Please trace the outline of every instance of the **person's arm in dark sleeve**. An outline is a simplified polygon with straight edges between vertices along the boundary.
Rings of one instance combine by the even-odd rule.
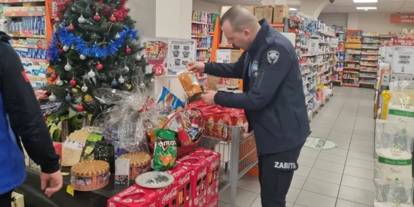
[[[230,78],[239,78],[239,79],[243,77],[243,73],[244,63],[245,53],[243,53],[236,63],[206,63],[205,66],[205,73],[215,76],[219,77]]]
[[[0,43],[0,65],[1,91],[4,101],[5,108],[9,117],[11,126],[17,137],[20,137],[28,154],[31,159],[41,166],[42,173],[53,173],[59,170],[59,158],[56,154],[47,128],[42,115],[39,104],[36,99],[32,88],[29,81],[26,76],[22,65],[19,58],[13,49],[5,43]]]
[[[247,93],[239,94],[230,93],[226,92],[219,92],[216,94],[214,99],[215,103],[226,107],[241,108],[254,111],[259,110],[265,107],[271,100],[274,96],[277,90],[287,75],[290,69],[292,64],[292,60],[287,50],[282,47],[273,46],[268,48],[264,54],[269,54],[269,52],[274,52],[279,53],[278,59],[274,62],[269,61],[267,57],[262,58],[262,62],[260,66],[260,72],[254,85]]]

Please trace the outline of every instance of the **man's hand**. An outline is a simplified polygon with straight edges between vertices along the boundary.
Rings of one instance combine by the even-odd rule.
[[[205,67],[205,63],[201,62],[191,62],[187,65],[187,69],[192,72],[197,73],[204,73]]]
[[[45,173],[41,173],[40,177],[41,181],[41,190],[49,197],[50,197],[55,193],[61,189],[63,184],[63,179],[60,171],[57,171],[57,172],[49,174]]]
[[[42,90],[35,90],[35,95],[38,101],[40,100],[44,100],[48,99],[47,92],[48,91]]]
[[[207,104],[214,104],[214,98],[217,92],[215,91],[209,91],[205,92],[202,96],[202,100]]]

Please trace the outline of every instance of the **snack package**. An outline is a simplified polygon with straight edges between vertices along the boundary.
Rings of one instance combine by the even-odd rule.
[[[179,74],[178,73],[178,78],[184,90],[189,98],[190,99],[194,97],[195,96],[200,95],[203,91],[202,87],[197,78],[195,73],[190,72],[186,71]]]
[[[163,171],[168,170],[175,166],[176,159],[177,155],[176,133],[170,130],[161,129],[155,130],[156,140],[154,151],[153,164],[153,168],[154,170]]]
[[[163,89],[161,93],[157,102],[158,104],[162,104],[162,109],[164,113],[168,114],[172,111],[180,108],[184,108],[185,103],[176,96],[170,92],[167,88],[163,87]]]

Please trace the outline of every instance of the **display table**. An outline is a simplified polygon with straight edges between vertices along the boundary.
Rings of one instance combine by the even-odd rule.
[[[27,178],[24,184],[19,188],[16,191],[24,195],[25,203],[25,207],[84,207],[105,207],[107,201],[110,197],[123,190],[128,186],[117,186],[113,185],[112,177],[110,183],[110,184],[104,188],[96,191],[88,192],[82,192],[76,191],[73,197],[66,192],[66,188],[69,183],[69,176],[64,176],[64,184],[63,188],[50,199],[43,194],[40,189],[40,180],[39,175],[35,172],[31,170],[27,170]]]
[[[231,204],[235,204],[237,192],[237,184],[239,179],[257,164],[257,160],[255,148],[250,142],[255,140],[252,134],[242,135],[241,129],[237,127],[232,127],[231,132],[231,140],[225,142],[211,137],[204,137],[201,144],[203,147],[213,149],[221,154],[220,185],[220,192],[230,187],[230,198]],[[34,171],[28,169],[26,182],[19,188],[16,191],[24,195],[25,203],[26,207],[99,207],[106,207],[108,199],[127,188],[127,186],[122,186],[114,185],[112,176],[109,185],[102,189],[89,192],[82,192],[76,191],[73,196],[66,191],[69,183],[70,185],[70,176],[64,176],[64,183],[63,188],[50,199],[43,194],[40,189],[40,179],[38,174]],[[246,147],[248,143],[248,151],[243,152]],[[67,172],[69,170],[63,170]]]

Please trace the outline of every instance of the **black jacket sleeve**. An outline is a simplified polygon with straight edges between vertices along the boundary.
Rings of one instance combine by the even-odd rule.
[[[25,72],[18,56],[12,48],[6,43],[0,41],[0,90],[4,100],[5,108],[10,119],[11,126],[17,137],[20,137],[28,154],[31,159],[41,166],[42,173],[52,173],[59,170],[59,158],[56,154],[53,147],[51,138],[45,123],[38,103],[35,97],[34,92],[25,74]]]
[[[247,110],[254,111],[260,110],[268,105],[276,93],[279,87],[282,83],[287,75],[292,65],[292,57],[287,50],[287,49],[282,46],[271,46],[262,54],[268,54],[269,51],[274,52],[279,54],[277,60],[273,62],[269,61],[266,56],[262,58],[259,70],[259,74],[252,88],[246,93],[241,94],[237,94],[225,92],[218,92],[215,97],[215,103],[223,106],[237,108],[242,108]]]
[[[239,79],[243,77],[243,73],[244,63],[245,53],[243,53],[236,63],[206,63],[205,68],[205,73],[215,76],[227,78],[239,78]]]

